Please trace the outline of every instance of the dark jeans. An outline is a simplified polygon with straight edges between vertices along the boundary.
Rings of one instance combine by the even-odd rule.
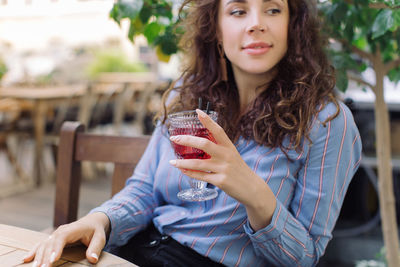
[[[169,236],[160,234],[152,223],[148,228],[134,236],[133,238],[129,240],[127,244],[121,247],[117,251],[113,253],[141,267],[184,267],[188,266],[192,267],[217,266],[225,266],[215,262],[208,258],[185,246],[180,244]]]

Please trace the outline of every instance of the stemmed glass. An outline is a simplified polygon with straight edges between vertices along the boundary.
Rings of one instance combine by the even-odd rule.
[[[170,136],[181,135],[190,135],[205,138],[215,142],[214,138],[208,130],[203,126],[198,118],[196,111],[193,110],[189,111],[184,111],[175,113],[168,115],[169,127],[168,129]],[[200,201],[209,200],[217,197],[218,193],[215,189],[205,187],[208,183],[191,178],[189,178],[190,189],[183,190],[177,193],[178,198],[188,201]],[[181,145],[171,142],[175,152],[175,155],[180,159],[209,159],[210,155],[199,149]],[[207,114],[216,122],[218,116],[216,112],[211,111]]]

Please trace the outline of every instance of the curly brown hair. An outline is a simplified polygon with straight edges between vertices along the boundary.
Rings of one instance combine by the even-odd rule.
[[[213,102],[213,109],[219,113],[218,122],[223,128],[234,143],[240,135],[246,139],[254,139],[257,143],[274,148],[279,147],[286,153],[288,149],[301,150],[301,143],[304,137],[309,140],[310,123],[312,118],[329,102],[333,102],[337,108],[336,114],[328,118],[327,122],[336,117],[340,109],[334,93],[335,80],[333,67],[330,65],[324,50],[324,43],[320,35],[319,21],[316,10],[313,5],[307,0],[288,1],[290,16],[288,35],[288,49],[286,54],[276,67],[278,71],[273,80],[262,90],[249,108],[241,115],[238,90],[234,82],[232,67],[227,59],[228,75],[228,82],[223,81],[219,61],[217,31],[219,0],[185,0],[180,11],[188,11],[183,23],[185,30],[180,43],[186,57],[185,68],[179,80],[183,83],[179,87],[172,86],[165,93],[163,97],[163,108],[157,116],[165,124],[167,114],[179,111],[197,108],[199,96],[205,101]],[[179,95],[166,107],[166,101],[171,90],[176,90]],[[285,146],[283,140],[289,137],[290,144]]]

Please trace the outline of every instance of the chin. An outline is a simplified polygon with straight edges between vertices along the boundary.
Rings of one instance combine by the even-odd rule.
[[[270,68],[268,69],[257,69],[247,70],[246,72],[252,75],[264,75],[269,73],[272,69]]]

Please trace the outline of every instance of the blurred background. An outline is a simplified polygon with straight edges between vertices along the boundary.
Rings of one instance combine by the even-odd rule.
[[[54,184],[58,135],[62,122],[69,120],[79,120],[86,125],[89,132],[132,136],[152,133],[153,127],[152,117],[160,106],[161,96],[173,80],[179,76],[181,58],[170,26],[176,23],[177,6],[182,1],[156,1],[145,8],[147,0],[0,0],[0,222],[39,231],[51,226],[53,214]],[[343,67],[347,72],[338,72],[338,93],[344,102],[351,108],[362,137],[364,158],[358,171],[351,184],[332,239],[319,266],[385,266],[377,185],[376,138],[374,112],[375,95],[369,85],[376,84],[376,69],[351,50],[344,49],[346,42],[338,43],[338,36],[330,31],[332,51],[344,53],[341,57],[334,53],[332,60],[340,71]],[[384,79],[384,93],[390,120],[393,184],[398,222],[400,211],[400,99],[398,49],[400,20],[387,29],[387,33],[379,29],[387,27],[388,20],[367,26],[368,16],[373,16],[378,22],[380,14],[393,9],[393,17],[400,18],[397,6],[369,6],[373,11],[365,11],[364,28],[374,29],[367,38],[362,37],[362,27],[358,25],[359,35],[346,33],[354,46],[372,52],[376,51],[373,42],[397,43],[386,51],[384,61],[388,63],[392,59],[397,63]],[[108,199],[110,167],[106,164],[84,165],[84,177],[79,216],[86,214],[90,209]],[[346,18],[338,16],[343,13],[343,5],[360,5],[369,1],[355,1],[345,4],[338,1],[320,1],[322,14],[329,23],[342,25]],[[331,4],[324,10],[324,3]],[[373,2],[385,4],[385,0]]]

